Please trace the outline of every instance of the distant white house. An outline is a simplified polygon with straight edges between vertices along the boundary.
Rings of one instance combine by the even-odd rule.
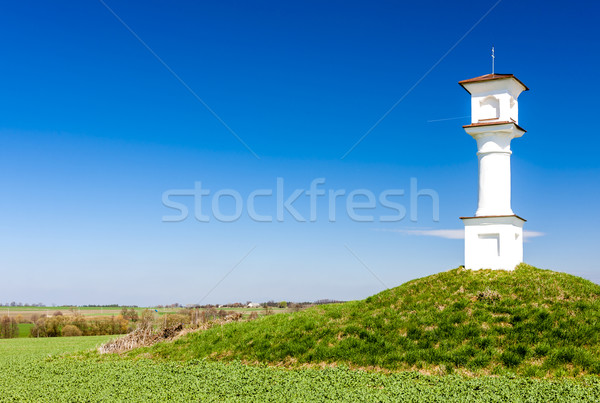
[[[261,305],[258,303],[250,302],[249,304],[248,302],[247,308],[259,308]]]

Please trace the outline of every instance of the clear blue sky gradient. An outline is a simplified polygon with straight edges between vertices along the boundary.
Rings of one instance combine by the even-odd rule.
[[[501,1],[344,159],[340,159],[497,1],[352,2],[221,2],[107,1],[108,6],[261,157],[257,159],[98,1],[24,1],[3,3],[0,15],[1,82],[0,111],[0,302],[20,301],[65,304],[107,304],[216,303],[275,300],[359,299],[414,278],[457,267],[463,263],[463,240],[416,234],[410,231],[461,230],[460,216],[472,215],[476,208],[477,164],[475,143],[462,129],[470,113],[469,95],[456,82],[491,72],[490,47],[496,46],[496,72],[514,74],[532,89],[520,96],[520,124],[529,132],[513,142],[513,211],[528,220],[525,229],[544,234],[525,243],[525,261],[539,267],[572,273],[599,282],[600,166],[597,122],[599,84],[594,75],[600,63],[599,2]],[[236,189],[244,198],[254,189],[275,189],[277,176],[285,179],[286,197],[296,188],[307,189],[314,178],[326,178],[324,189],[408,190],[411,176],[440,195],[440,221],[432,220],[430,199],[420,199],[418,221],[358,223],[341,216],[334,224],[327,221],[327,200],[320,198],[317,222],[298,223],[286,213],[285,222],[257,223],[244,216],[234,223],[186,221],[164,224],[161,217],[175,213],[160,202],[164,190],[190,188],[198,181],[209,190]],[[260,213],[275,215],[274,198],[256,201]],[[295,207],[308,218],[308,197],[302,196]]]

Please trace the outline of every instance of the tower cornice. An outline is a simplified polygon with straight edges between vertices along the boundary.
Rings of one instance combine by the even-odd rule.
[[[511,121],[496,121],[492,122],[484,122],[474,123],[467,125],[462,126],[465,130],[469,128],[482,127],[490,126],[505,125],[512,124],[517,129],[523,132],[523,133],[527,132],[527,131],[516,123]]]

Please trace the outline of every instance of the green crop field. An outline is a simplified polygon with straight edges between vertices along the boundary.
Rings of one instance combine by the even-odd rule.
[[[228,363],[194,360],[184,362],[135,359],[110,355],[101,357],[94,352],[72,353],[90,349],[107,340],[111,336],[94,336],[35,339],[16,339],[0,340],[0,401],[32,401],[43,402],[66,401],[311,401],[376,401],[433,402],[440,401],[461,402],[484,401],[538,402],[600,401],[600,382],[597,377],[555,380],[502,377],[428,376],[413,372],[403,372],[390,374],[351,370],[343,366],[320,369],[291,369],[245,365],[238,362]]]

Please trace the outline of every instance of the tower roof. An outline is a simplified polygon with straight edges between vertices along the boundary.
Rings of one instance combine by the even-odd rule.
[[[512,74],[487,74],[485,75],[465,80],[459,81],[459,84],[469,92],[465,86],[465,84],[494,80],[507,79],[513,79],[523,86],[525,91],[530,89],[522,82]]]

